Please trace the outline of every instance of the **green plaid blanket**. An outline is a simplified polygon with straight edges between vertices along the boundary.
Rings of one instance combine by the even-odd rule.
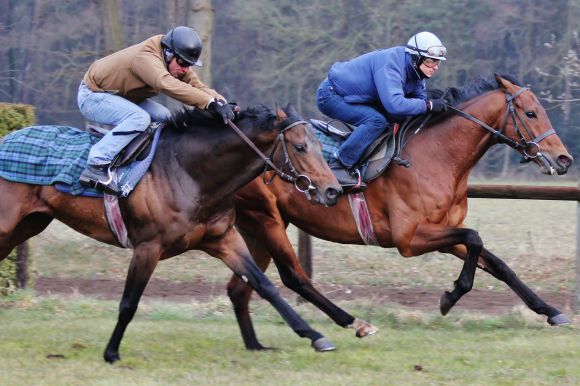
[[[336,152],[345,139],[332,135],[328,135],[318,130],[310,125],[311,129],[320,142],[322,147],[323,158],[328,162],[333,154]]]
[[[10,181],[41,185],[70,185],[68,192],[74,195],[78,194],[101,196],[103,195],[79,184],[78,178],[87,165],[86,161],[91,148],[100,138],[92,136],[86,132],[72,127],[60,126],[33,126],[16,131],[5,136],[0,142],[0,177]]]

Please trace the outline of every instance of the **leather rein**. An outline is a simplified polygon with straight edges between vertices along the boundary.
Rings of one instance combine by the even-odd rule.
[[[553,128],[548,130],[534,138],[532,134],[525,122],[515,108],[513,102],[514,99],[524,92],[530,89],[526,87],[522,87],[514,94],[505,93],[508,107],[502,129],[498,130],[495,129],[468,113],[447,104],[448,109],[452,110],[463,117],[476,123],[491,133],[500,143],[504,143],[516,150],[522,151],[524,158],[522,162],[527,162],[539,157],[543,164],[549,170],[551,174],[555,174],[555,170],[541,151],[539,143],[546,138],[557,133]],[[513,121],[516,133],[519,137],[519,141],[514,140],[506,136],[504,133],[507,127],[510,115]],[[533,138],[529,142],[520,129],[519,122],[524,129],[529,138]]]
[[[265,183],[269,184],[276,175],[287,182],[293,183],[296,189],[306,195],[309,200],[310,198],[310,193],[316,189],[316,187],[312,185],[311,179],[306,175],[298,173],[289,156],[286,143],[284,136],[285,132],[298,125],[303,124],[307,125],[309,123],[300,119],[289,124],[280,131],[275,145],[269,158],[229,119],[227,123],[262,159],[265,163],[265,167],[263,177]],[[283,166],[287,165],[290,174],[286,173],[280,168],[273,163],[271,159],[279,143],[281,145],[284,155],[284,162]],[[270,180],[266,181],[265,174],[269,168],[275,171],[274,175]]]

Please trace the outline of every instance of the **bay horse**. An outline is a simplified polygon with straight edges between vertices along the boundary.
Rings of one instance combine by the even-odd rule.
[[[206,113],[196,110],[178,112],[165,126],[151,167],[132,193],[125,199],[119,199],[129,238],[134,248],[119,309],[118,321],[104,353],[105,361],[112,363],[120,359],[119,348],[124,332],[136,312],[140,298],[158,262],[192,249],[201,250],[221,260],[237,275],[273,305],[284,319],[299,336],[309,338],[314,348],[322,351],[334,347],[320,333],[312,329],[283,299],[270,281],[255,264],[243,239],[234,227],[234,192],[262,173],[265,161],[255,153],[271,153],[268,161],[285,179],[308,185],[299,188],[306,193],[311,201],[323,205],[334,205],[341,192],[341,187],[323,159],[320,144],[293,108],[277,109],[275,113],[264,105],[242,111],[237,123],[241,134],[251,141],[250,145],[232,130]],[[83,234],[105,243],[120,246],[106,222],[102,198],[73,196],[58,191],[55,187],[12,182],[0,178],[0,260],[6,257],[14,247],[44,230],[54,218]]]
[[[542,300],[498,257],[485,248],[478,233],[464,225],[468,207],[467,190],[470,171],[491,146],[504,141],[539,166],[542,173],[565,174],[574,160],[555,133],[545,111],[535,95],[528,89],[520,86],[511,75],[477,80],[461,88],[449,88],[446,97],[450,111],[432,116],[430,122],[415,135],[411,134],[402,153],[404,159],[410,161],[411,167],[390,166],[385,173],[370,183],[365,193],[372,223],[378,244],[385,248],[396,248],[402,256],[409,257],[435,251],[452,254],[465,261],[452,291],[444,292],[440,300],[440,311],[444,316],[472,287],[477,266],[505,283],[536,313],[547,315],[550,325],[562,325],[571,322],[562,313]],[[284,284],[324,312],[341,327],[355,327],[358,338],[376,331],[375,327],[348,314],[316,290],[302,268],[287,236],[286,229],[289,223],[318,238],[344,244],[363,244],[346,195],[332,208],[309,205],[303,198],[281,183],[266,184],[256,179],[236,193],[236,225],[246,240],[259,267],[265,270],[273,258]],[[251,288],[234,276],[228,283],[228,293],[232,302],[246,348],[257,351],[264,348],[256,337],[249,312]]]

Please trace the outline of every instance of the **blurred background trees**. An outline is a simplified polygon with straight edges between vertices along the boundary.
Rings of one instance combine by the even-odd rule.
[[[79,82],[91,62],[105,55],[181,24],[197,28],[204,42],[202,78],[227,97],[238,101],[243,107],[260,103],[271,105],[292,102],[305,117],[321,117],[314,104],[314,93],[332,63],[348,59],[368,51],[405,43],[412,34],[424,30],[435,32],[448,48],[448,60],[429,84],[435,88],[460,86],[479,76],[489,76],[496,72],[508,72],[532,87],[548,111],[554,126],[574,156],[579,157],[580,49],[577,22],[580,16],[580,0],[503,0],[475,1],[443,0],[439,1],[353,0],[179,0],[157,1],[96,0],[79,2],[70,0],[0,0],[0,101],[35,105],[39,123],[81,126],[82,120],[76,104],[76,93]],[[478,166],[477,173],[482,176],[511,176],[532,173],[518,166],[516,153],[498,145]],[[177,105],[166,101],[173,109]]]

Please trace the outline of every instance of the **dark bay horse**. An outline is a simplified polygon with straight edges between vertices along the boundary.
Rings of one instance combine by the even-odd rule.
[[[464,116],[453,110],[432,117],[429,123],[416,135],[411,135],[401,155],[412,164],[409,169],[393,165],[381,176],[370,183],[365,193],[374,230],[379,245],[385,248],[395,247],[405,258],[435,251],[450,253],[465,261],[452,291],[443,293],[440,302],[440,312],[445,315],[465,293],[472,289],[476,267],[480,268],[507,284],[535,313],[547,315],[549,323],[553,325],[568,324],[569,320],[555,308],[547,304],[528,288],[504,262],[485,248],[477,232],[464,226],[468,205],[467,196],[468,176],[476,163],[490,147],[502,140],[539,166],[543,173],[565,174],[572,162],[572,158],[554,131],[547,115],[537,98],[530,90],[519,86],[512,76],[477,80],[462,88],[449,89],[446,97],[449,103],[468,114]],[[266,185],[257,179],[236,193],[236,225],[245,238],[258,265],[265,270],[273,258],[284,284],[318,307],[342,327],[354,327],[359,337],[372,333],[375,328],[339,308],[316,290],[300,265],[285,231],[289,223],[318,238],[344,244],[363,244],[346,197],[342,196],[337,205],[330,208],[310,205],[303,198],[281,183]],[[246,348],[258,350],[263,348],[256,337],[248,309],[252,290],[234,276],[228,284],[228,291],[239,323]]]
[[[272,304],[296,333],[311,340],[314,348],[323,351],[334,347],[321,334],[311,328],[281,297],[276,289],[254,262],[243,239],[234,227],[234,192],[262,173],[264,162],[248,144],[230,128],[199,111],[179,112],[162,131],[157,153],[150,169],[130,196],[120,200],[121,209],[134,250],[120,306],[118,321],[104,353],[104,359],[111,363],[120,359],[119,348],[124,333],[135,313],[143,291],[158,262],[192,249],[202,250],[221,260],[238,276]],[[72,196],[58,191],[54,187],[17,183],[0,178],[0,260],[6,257],[14,247],[44,230],[54,218],[59,220],[81,233],[108,244],[119,245],[109,229],[105,217],[102,198]],[[271,155],[271,163],[289,179],[306,180],[308,186],[303,186],[311,200],[324,205],[334,205],[342,189],[322,157],[320,144],[303,121],[292,108],[277,109],[276,114],[264,106],[243,111],[237,124],[241,131],[261,152]]]

